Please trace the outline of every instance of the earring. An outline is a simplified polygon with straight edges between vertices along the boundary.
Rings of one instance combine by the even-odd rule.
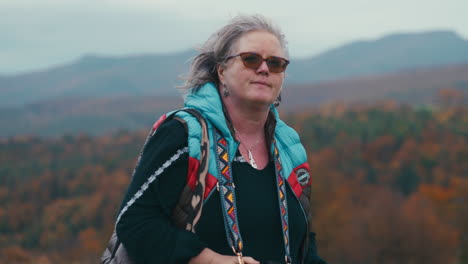
[[[226,85],[225,83],[221,84],[223,85],[223,97],[228,97],[230,95],[229,90]]]
[[[274,101],[273,102],[274,107],[278,107],[280,103],[281,102],[277,99]]]
[[[280,105],[281,99],[281,93],[280,93],[273,103],[274,106],[277,107]]]

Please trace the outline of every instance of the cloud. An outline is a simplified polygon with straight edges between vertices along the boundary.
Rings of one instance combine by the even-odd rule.
[[[70,61],[83,54],[92,53],[111,55],[174,52],[188,49],[207,38],[211,32],[213,27],[203,27],[186,18],[163,12],[139,10],[110,9],[52,8],[44,7],[31,9],[13,8],[0,8],[0,57],[5,59],[0,60],[0,72],[4,73],[28,70]]]
[[[326,49],[352,40],[374,38],[398,31],[413,31],[435,29],[455,29],[464,36],[468,36],[468,23],[465,12],[468,8],[468,1],[460,0],[449,0],[442,2],[435,0],[393,1],[363,0],[347,1],[331,0],[326,2],[314,0],[292,0],[275,2],[264,0],[257,1],[243,0],[232,1],[220,4],[219,0],[97,0],[0,0],[0,73],[10,73],[30,70],[67,62],[87,53],[110,55],[123,55],[147,53],[159,53],[181,51],[201,43],[213,32],[230,18],[240,13],[250,14],[261,13],[273,19],[282,27],[289,41],[291,56],[303,56],[315,54]]]

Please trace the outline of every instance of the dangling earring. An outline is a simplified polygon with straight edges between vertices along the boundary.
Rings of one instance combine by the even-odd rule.
[[[273,103],[274,106],[277,107],[280,105],[281,99],[281,93],[280,93]]]
[[[225,83],[221,84],[223,85],[223,97],[228,97],[230,94],[228,89]]]

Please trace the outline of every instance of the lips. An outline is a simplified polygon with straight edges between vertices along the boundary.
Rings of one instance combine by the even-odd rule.
[[[254,82],[250,82],[254,84],[259,84],[264,85],[270,87],[272,86],[268,83],[264,81],[252,81]]]

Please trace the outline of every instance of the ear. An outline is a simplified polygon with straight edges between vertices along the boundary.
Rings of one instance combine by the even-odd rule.
[[[225,83],[224,71],[225,71],[224,67],[220,64],[218,64],[217,67],[217,72],[219,80],[222,83],[220,84]]]

